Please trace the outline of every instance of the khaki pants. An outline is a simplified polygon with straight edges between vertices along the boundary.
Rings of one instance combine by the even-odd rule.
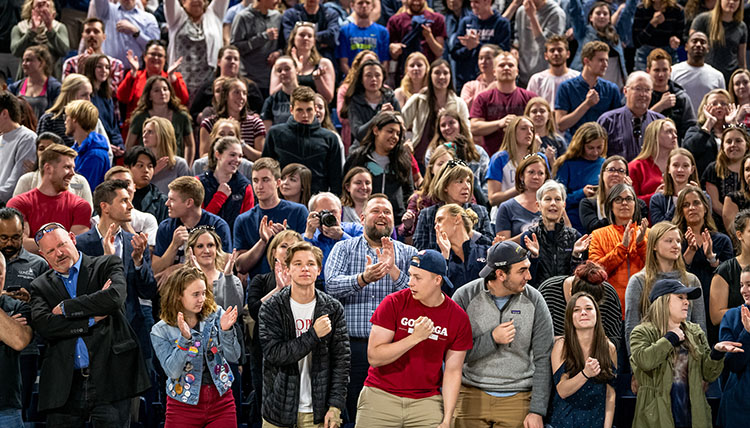
[[[462,385],[457,402],[454,420],[454,428],[481,428],[485,427],[504,428],[522,428],[524,420],[528,413],[531,397],[531,392],[521,392],[509,397],[494,397],[476,388]]]
[[[314,424],[314,417],[313,413],[298,413],[297,428],[322,428],[324,424]],[[262,428],[282,428],[267,422],[264,418],[263,421]]]
[[[357,408],[356,427],[367,428],[395,428],[399,427],[408,428],[414,428],[435,427],[441,423],[443,418],[443,404],[441,394],[421,399],[402,398],[379,389],[365,386],[360,393]]]

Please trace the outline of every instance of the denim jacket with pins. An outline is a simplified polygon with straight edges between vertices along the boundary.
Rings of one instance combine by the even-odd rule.
[[[151,339],[156,354],[167,376],[166,391],[168,396],[183,403],[198,405],[204,370],[204,364],[208,363],[213,383],[221,396],[230,388],[234,377],[228,362],[236,362],[240,356],[240,346],[234,328],[222,332],[220,325],[220,320],[224,310],[220,306],[216,311],[198,324],[198,331],[193,330],[191,339],[184,339],[178,327],[169,325],[162,320],[152,327]]]

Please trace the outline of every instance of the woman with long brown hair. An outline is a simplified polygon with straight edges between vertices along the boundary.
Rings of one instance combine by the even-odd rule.
[[[372,175],[365,167],[354,167],[345,174],[342,185],[342,192],[341,197],[342,207],[342,221],[361,224],[361,215],[363,212],[366,201],[372,193]]]
[[[548,423],[555,428],[573,428],[581,426],[611,428],[614,419],[615,401],[614,383],[617,366],[617,353],[615,345],[605,336],[599,306],[593,296],[585,292],[578,292],[571,297],[566,307],[565,316],[565,335],[554,342],[551,354],[551,362],[555,386]]]
[[[361,50],[355,57],[348,72],[336,91],[336,111],[339,112],[343,109],[345,95],[350,85],[354,82],[356,74],[362,63],[368,60],[378,60],[378,56],[372,50]],[[345,153],[348,153],[351,142],[351,130],[348,119],[339,117],[339,120],[342,126],[341,129],[341,135],[345,148]],[[402,105],[399,101],[399,105]]]
[[[416,51],[411,53],[407,58],[405,64],[406,71],[400,83],[400,87],[395,90],[395,96],[401,106],[404,106],[409,99],[414,95],[419,93],[427,86],[428,78],[428,74],[430,66],[426,56],[420,52]]]

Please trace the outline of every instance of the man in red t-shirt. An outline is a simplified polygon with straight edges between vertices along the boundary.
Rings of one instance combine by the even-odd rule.
[[[505,127],[517,116],[523,115],[527,102],[538,95],[525,89],[517,87],[516,80],[518,73],[518,59],[509,52],[501,52],[495,59],[495,75],[497,82],[497,87],[485,91],[476,96],[472,103],[470,111],[471,123],[471,131],[475,138],[479,136],[483,137],[483,145],[487,152],[491,156],[498,151],[503,141]]]
[[[87,201],[68,191],[68,187],[75,174],[75,160],[78,152],[62,144],[51,144],[42,153],[39,158],[39,164],[41,175],[41,182],[39,187],[13,197],[8,201],[7,206],[18,209],[25,217],[27,228],[24,232],[24,249],[37,254],[39,250],[32,237],[40,227],[51,222],[59,223],[76,236],[89,231],[92,208]]]
[[[377,308],[371,318],[372,326],[368,347],[369,373],[359,397],[356,425],[370,428],[408,426],[448,428],[452,419],[461,383],[462,367],[466,351],[472,348],[472,331],[468,316],[455,302],[441,292],[443,281],[452,287],[447,277],[446,260],[435,250],[424,250],[411,258],[409,288],[388,295]]]
[[[446,33],[445,19],[442,15],[429,10],[425,0],[404,0],[403,3],[405,11],[394,15],[387,21],[387,28],[391,41],[389,48],[391,59],[396,60],[398,65],[394,77],[396,82],[400,82],[404,72],[406,58],[413,52],[418,51],[424,54],[430,63],[442,56]],[[418,24],[421,28],[414,28]],[[415,49],[417,44],[419,48]]]

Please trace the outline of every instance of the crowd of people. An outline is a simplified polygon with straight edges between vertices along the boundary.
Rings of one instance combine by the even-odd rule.
[[[750,418],[744,399],[750,394],[750,84],[746,3],[738,0],[299,0],[9,0],[0,5],[0,424],[12,428],[45,422],[47,427],[209,426],[214,427],[579,427],[731,427]]]

